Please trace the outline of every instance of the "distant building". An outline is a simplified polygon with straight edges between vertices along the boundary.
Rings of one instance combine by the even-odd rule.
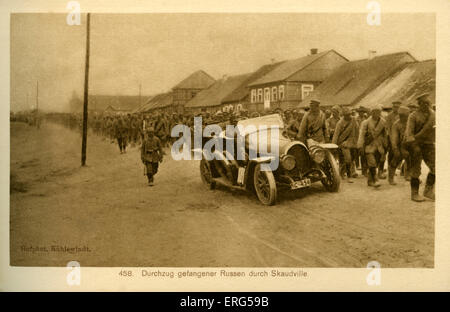
[[[176,85],[168,92],[158,94],[152,98],[148,99],[142,106],[135,110],[135,112],[164,112],[169,114],[174,112],[183,113],[185,104],[197,95],[201,91],[211,86],[216,81],[212,77],[202,70],[198,70],[184,79]]]
[[[171,111],[173,106],[173,92],[166,92],[168,93],[164,93],[158,94],[151,98],[149,98],[147,102],[136,110],[134,112],[138,113],[151,112],[159,112],[159,113]]]
[[[245,74],[233,76],[225,77],[216,81],[215,83],[208,88],[200,92],[185,105],[185,110],[195,113],[202,112],[214,112],[220,109],[225,105],[222,101],[232,92],[244,83],[251,75],[251,74]]]
[[[317,53],[317,49],[311,49],[311,54],[307,56],[292,60],[285,61],[258,79],[250,83],[248,86],[250,90],[250,103],[249,107],[259,111],[266,109],[274,109],[278,108],[285,109],[291,108],[297,106],[305,98],[339,67],[349,61],[334,50]]]
[[[268,64],[261,67],[256,71],[249,76],[242,84],[228,95],[222,100],[222,104],[229,107],[232,106],[234,110],[245,109],[251,111],[257,111],[257,103],[250,103],[250,89],[248,85],[253,82],[265,75],[274,69],[278,66],[284,62],[273,62],[272,64]]]
[[[184,105],[194,97],[201,91],[211,86],[216,80],[208,74],[202,70],[200,70],[195,72],[183,80],[172,88],[173,94],[173,110],[182,113],[184,110]]]
[[[121,95],[117,96],[111,95],[90,95],[88,101],[88,107],[89,111],[96,112],[105,112],[124,113],[122,114],[130,113],[137,109],[145,101],[150,97],[146,96],[131,96]]]
[[[406,67],[408,63],[416,62],[416,59],[406,52],[397,53],[378,56],[362,60],[348,62],[344,64],[337,69],[317,87],[312,94],[303,99],[299,106],[302,107],[308,106],[311,98],[320,100],[322,106],[329,107],[336,105],[345,106],[356,106],[360,105],[360,101],[384,82]]]

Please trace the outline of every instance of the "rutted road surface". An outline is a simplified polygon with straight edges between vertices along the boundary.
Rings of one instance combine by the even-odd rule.
[[[156,185],[148,188],[141,163],[138,147],[131,147],[126,154],[120,154],[117,145],[93,135],[88,136],[87,167],[80,167],[81,138],[79,134],[54,124],[44,124],[39,131],[22,123],[11,123],[11,265],[24,266],[65,266],[70,260],[77,260],[82,266],[241,267],[365,267],[369,261],[377,261],[384,267],[434,267],[434,202],[416,203],[409,200],[409,184],[399,177],[397,186],[389,186],[385,180],[379,190],[369,189],[364,178],[356,178],[354,185],[343,182],[339,193],[327,193],[318,182],[311,189],[279,194],[279,204],[269,207],[261,205],[255,195],[220,187],[212,191],[203,186],[199,173],[199,161],[173,161],[168,153],[155,179]]]

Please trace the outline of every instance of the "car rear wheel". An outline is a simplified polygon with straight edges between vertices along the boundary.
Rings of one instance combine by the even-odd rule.
[[[275,179],[272,171],[261,171],[261,165],[257,164],[254,170],[254,177],[253,181],[255,190],[258,198],[264,205],[274,205],[276,201],[277,191]]]
[[[202,159],[200,163],[200,173],[202,181],[211,189],[214,189],[216,185],[216,183],[213,179],[212,174],[210,167],[210,166],[206,160],[204,159]]]
[[[327,190],[327,191],[332,192],[338,192],[338,191],[340,187],[340,182],[341,180],[337,163],[333,155],[329,152],[327,152],[327,155],[325,159],[322,164],[322,169],[326,176],[321,180],[322,183]]]

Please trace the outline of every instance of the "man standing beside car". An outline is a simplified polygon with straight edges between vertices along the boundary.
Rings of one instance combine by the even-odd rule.
[[[339,120],[336,126],[332,141],[335,144],[339,146],[339,157],[340,171],[342,178],[346,172],[347,176],[347,183],[353,183],[352,179],[352,166],[353,160],[351,151],[356,145],[358,138],[358,126],[356,120],[351,116],[351,112],[348,108],[344,107],[342,110],[343,117]]]
[[[326,118],[325,114],[320,109],[320,101],[312,99],[310,103],[310,108],[308,112],[306,112],[303,118],[298,131],[297,138],[304,143],[308,143],[308,140],[312,140],[318,143],[325,143],[329,137],[328,130],[326,126]]]

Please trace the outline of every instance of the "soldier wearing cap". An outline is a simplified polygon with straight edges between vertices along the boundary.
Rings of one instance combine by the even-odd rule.
[[[389,135],[391,149],[389,153],[388,160],[388,180],[390,185],[396,185],[394,179],[396,169],[404,159],[406,167],[405,179],[408,179],[408,172],[410,168],[410,159],[408,150],[405,144],[405,135],[406,125],[410,111],[408,107],[402,106],[398,109],[399,120],[395,121],[391,128],[390,137]]]
[[[297,110],[294,109],[292,112],[292,117],[287,126],[287,134],[289,138],[295,139],[295,138],[297,135],[300,127],[301,119],[299,119],[299,115],[297,111]]]
[[[361,123],[357,146],[360,151],[365,154],[368,167],[368,186],[379,187],[380,185],[377,179],[377,170],[382,156],[385,152],[385,144],[386,136],[385,121],[381,117],[381,108],[377,107],[372,109],[370,117]]]
[[[411,168],[410,172],[411,178],[411,200],[419,202],[424,201],[423,197],[418,194],[420,182],[419,178],[421,173],[421,164],[423,160],[430,170],[427,176],[426,183],[423,195],[428,198],[434,200],[435,168],[435,113],[431,108],[427,93],[417,97],[418,109],[410,114],[406,125],[405,138],[408,145],[411,158]]]
[[[148,180],[148,185],[153,187],[154,180],[154,176],[158,170],[159,162],[162,162],[163,158],[163,153],[162,149],[161,142],[158,137],[154,135],[155,131],[153,127],[151,126],[147,128],[145,137],[142,143],[141,150],[141,160],[145,166],[145,170]]]
[[[338,122],[332,139],[332,143],[339,145],[339,155],[340,173],[343,178],[345,173],[347,174],[347,183],[353,183],[352,179],[352,169],[353,159],[351,151],[356,145],[358,138],[358,126],[355,120],[351,115],[351,111],[347,108],[345,106],[342,110],[342,114],[343,116]]]
[[[332,107],[331,112],[331,116],[328,117],[326,121],[327,125],[327,128],[329,132],[330,137],[330,141],[332,139],[338,122],[339,122],[340,118],[340,110],[339,106],[336,105]]]
[[[328,140],[329,136],[328,131],[326,125],[326,120],[325,115],[320,109],[320,101],[312,99],[310,103],[310,108],[308,112],[303,116],[297,136],[300,141],[307,143],[307,140],[312,140],[319,143],[324,143]]]
[[[363,175],[367,177],[367,169],[368,171],[366,156],[365,158],[365,153],[360,153],[360,151],[358,151],[353,153],[357,153],[359,157],[355,157],[357,164],[357,166],[360,165],[362,174]],[[358,125],[359,130],[362,122],[368,118],[367,113],[367,109],[363,106],[359,106],[355,111],[359,114],[354,118]]]

